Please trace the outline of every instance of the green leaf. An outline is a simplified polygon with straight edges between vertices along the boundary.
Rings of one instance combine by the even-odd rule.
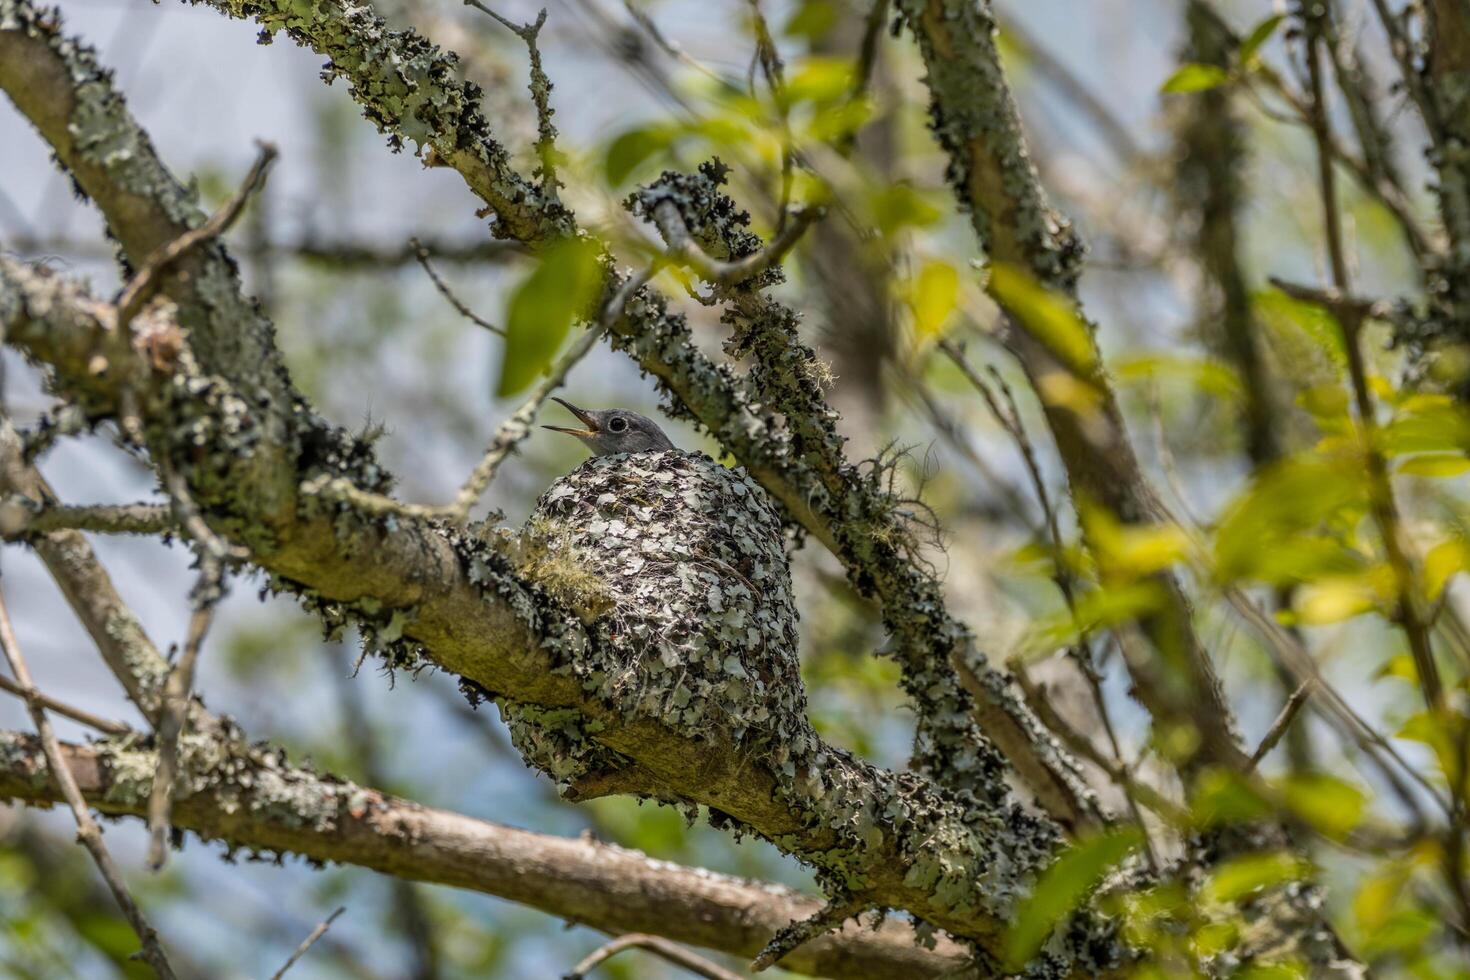
[[[1088,327],[1079,315],[1073,302],[1046,289],[1025,272],[1014,266],[999,263],[991,269],[988,291],[1006,311],[1017,318],[1026,330],[1048,347],[1067,366],[1079,374],[1089,375],[1096,366],[1097,356]]]
[[[1438,543],[1426,553],[1424,561],[1424,589],[1430,601],[1437,601],[1446,585],[1455,574],[1470,568],[1470,546],[1464,539],[1456,537]]]
[[[1374,610],[1386,604],[1389,598],[1385,593],[1384,573],[1389,571],[1382,564],[1368,567],[1353,575],[1319,577],[1305,581],[1292,603],[1299,622],[1308,625],[1324,625],[1339,622]]]
[[[1345,781],[1321,773],[1304,773],[1289,776],[1284,781],[1282,790],[1286,806],[1308,824],[1330,839],[1341,839],[1358,826],[1365,811],[1367,799],[1363,792]]]
[[[1219,903],[1235,902],[1260,890],[1307,877],[1311,872],[1311,864],[1296,856],[1283,853],[1252,854],[1232,859],[1219,865],[1207,879],[1200,892],[1205,901]]]
[[[1162,94],[1178,94],[1199,92],[1215,88],[1229,81],[1231,76],[1226,69],[1212,65],[1196,63],[1188,63],[1183,65],[1172,74],[1159,89]]]
[[[1112,361],[1112,372],[1119,381],[1125,382],[1178,380],[1194,389],[1237,402],[1243,397],[1243,386],[1238,375],[1234,369],[1218,361],[1200,357],[1151,353],[1122,357]]]
[[[1460,407],[1439,396],[1412,396],[1401,404],[1393,417],[1379,433],[1379,447],[1387,455],[1394,456],[1418,453],[1452,453],[1463,456],[1470,448],[1470,416]]]
[[[1032,893],[1021,906],[1007,936],[1005,960],[1010,970],[1018,970],[1034,957],[1057,925],[1072,913],[1108,872],[1142,844],[1142,833],[1137,827],[1124,827],[1095,836],[1078,840],[1042,873]]]
[[[1422,743],[1429,746],[1435,753],[1441,772],[1447,775],[1457,769],[1457,755],[1454,737],[1449,725],[1426,710],[1410,716],[1397,734],[1398,738]]]
[[[1363,469],[1350,458],[1296,458],[1283,461],[1259,475],[1239,498],[1227,508],[1215,531],[1214,552],[1217,577],[1226,582],[1249,577],[1279,585],[1309,579],[1336,566],[1338,571],[1349,572],[1362,563],[1345,546],[1334,542],[1329,533],[1334,524],[1350,524],[1352,517],[1366,510],[1368,495]]]
[[[586,311],[599,292],[603,276],[598,260],[599,250],[595,243],[580,239],[568,239],[547,249],[536,267],[517,287],[509,299],[505,318],[506,341],[496,393],[498,398],[512,395],[528,387],[551,361],[566,337],[574,320]]]
[[[1222,769],[1210,769],[1201,774],[1196,783],[1190,814],[1198,827],[1207,828],[1254,821],[1270,814],[1270,808],[1241,775]]]
[[[1461,454],[1444,453],[1415,456],[1402,462],[1397,468],[1398,474],[1434,478],[1446,478],[1458,476],[1470,469],[1470,460]]]
[[[667,151],[672,144],[673,134],[666,126],[647,126],[628,130],[616,137],[608,147],[604,168],[609,185],[616,186],[622,185],[637,168],[657,154]]]
[[[1346,347],[1342,328],[1332,313],[1323,306],[1298,300],[1275,288],[1259,292],[1253,298],[1253,306],[1258,315],[1277,328],[1288,325],[1301,333],[1326,354],[1331,363],[1340,369],[1347,365]]]
[[[1374,932],[1386,924],[1395,912],[1403,891],[1409,880],[1414,866],[1407,860],[1390,860],[1376,868],[1362,879],[1352,904],[1354,916],[1360,928],[1368,933]]]
[[[794,6],[793,12],[783,27],[783,33],[789,36],[814,40],[825,36],[838,21],[840,14],[835,4],[829,0],[805,0]]]
[[[1373,959],[1391,953],[1402,955],[1417,953],[1421,955],[1443,925],[1443,919],[1416,906],[1397,911],[1364,938],[1361,948],[1362,954]]]
[[[874,189],[869,200],[873,221],[882,235],[889,236],[906,227],[922,227],[931,225],[943,217],[943,211],[932,203],[919,191],[907,184],[892,184]]]
[[[784,96],[791,106],[807,100],[820,106],[847,99],[853,88],[854,64],[850,59],[818,56],[809,56],[801,61],[794,72],[790,73],[783,91]]]
[[[929,260],[921,267],[910,288],[909,304],[912,310],[915,330],[922,338],[939,335],[956,308],[959,290],[959,275],[954,266],[939,260]]]
[[[1238,57],[1241,64],[1249,69],[1256,59],[1260,48],[1274,33],[1284,19],[1284,15],[1276,14],[1267,17],[1258,23],[1251,31],[1239,48]]]

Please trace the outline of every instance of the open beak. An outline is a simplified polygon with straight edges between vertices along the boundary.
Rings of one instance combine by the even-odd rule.
[[[563,399],[553,396],[552,399],[568,409],[587,428],[579,429],[547,425],[542,425],[543,428],[572,435],[582,438],[588,438],[596,436],[600,430],[595,419],[588,413]]]

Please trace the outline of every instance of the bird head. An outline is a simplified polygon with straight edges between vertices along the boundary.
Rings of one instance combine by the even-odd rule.
[[[657,424],[643,415],[623,409],[588,410],[580,408],[560,398],[552,398],[570,411],[582,424],[583,428],[571,428],[547,425],[542,427],[578,437],[595,455],[605,455],[674,449],[673,445]]]

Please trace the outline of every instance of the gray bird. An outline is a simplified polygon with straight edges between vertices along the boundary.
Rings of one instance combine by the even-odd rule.
[[[655,422],[640,414],[623,409],[589,410],[582,409],[560,398],[552,398],[567,409],[586,427],[581,429],[546,425],[542,428],[573,435],[582,441],[595,456],[667,450],[676,448]]]

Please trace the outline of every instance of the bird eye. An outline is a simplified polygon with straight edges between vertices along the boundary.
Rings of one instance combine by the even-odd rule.
[[[626,430],[628,426],[627,421],[621,417],[613,417],[608,424],[608,428],[611,432],[620,433]]]

